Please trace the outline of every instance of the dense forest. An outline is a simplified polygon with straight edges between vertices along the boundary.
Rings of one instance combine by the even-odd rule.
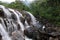
[[[20,1],[18,1],[16,0],[16,1],[9,4],[7,3],[0,2],[0,4],[10,8],[12,8],[20,11],[25,10],[31,12],[37,19],[38,20],[43,24],[47,26],[55,26],[59,27],[60,25],[60,0],[42,0],[44,1],[39,0],[32,2],[29,6],[29,7],[25,5],[25,4]]]

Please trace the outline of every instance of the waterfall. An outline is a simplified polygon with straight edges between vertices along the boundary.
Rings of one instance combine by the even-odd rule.
[[[15,14],[17,18],[17,22],[20,24],[22,32],[24,29],[24,25],[22,24],[18,15],[13,9],[8,9],[11,11]]]
[[[35,17],[29,12],[27,11],[23,11],[30,15],[31,19],[31,24],[35,26],[35,27],[39,29],[39,28],[43,29],[45,28],[40,28],[43,26],[38,22],[40,21],[37,21]]]
[[[1,23],[0,25],[0,32],[2,36],[2,39],[5,40],[11,40],[11,39],[6,31],[2,25]]]
[[[25,21],[25,25],[27,29],[28,28],[30,27],[27,21]]]
[[[15,12],[21,17],[23,17],[23,15],[18,11]]]
[[[2,5],[0,5],[0,7],[4,13],[4,16],[6,16],[6,17],[0,17],[0,32],[2,36],[2,40],[24,40],[25,39],[25,40],[33,40],[31,38],[29,38],[24,34],[24,30],[25,30],[33,26],[32,25],[35,26],[36,28],[39,28],[42,27],[39,23],[39,21],[36,20],[36,18],[30,12],[25,11],[26,13],[25,15],[27,15],[28,14],[28,16],[26,16],[26,19],[25,16],[23,16],[23,13],[21,13],[18,11],[13,9],[15,9],[7,8],[5,6]],[[30,19],[29,17],[31,17],[31,20],[29,20],[29,22],[28,22],[27,18]],[[42,30],[44,30],[45,26],[44,25]],[[2,13],[1,13],[2,16]],[[30,16],[28,17],[28,16]],[[21,18],[23,18],[21,19]],[[29,24],[29,23],[31,23]],[[30,24],[32,24],[30,25]],[[0,10],[1,11],[1,10]],[[23,21],[23,22],[22,21]]]
[[[27,13],[31,16],[32,24],[35,25],[36,23],[36,19],[31,13],[26,11],[26,13]]]
[[[9,16],[10,18],[11,14],[8,10],[7,7],[6,9],[3,5],[0,5],[0,7],[8,18]]]
[[[6,29],[6,27],[2,18],[0,18],[1,24],[3,24],[4,29]]]

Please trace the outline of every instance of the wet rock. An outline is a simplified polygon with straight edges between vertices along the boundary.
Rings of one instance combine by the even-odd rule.
[[[27,37],[32,38],[33,38],[33,35],[34,29],[30,27],[30,28],[24,30],[24,33]]]
[[[51,27],[47,27],[46,29],[45,27],[45,32],[48,33],[56,32],[57,30],[55,28]]]
[[[17,21],[17,19],[16,15],[12,13],[11,18],[12,16],[13,21]]]
[[[24,31],[24,34],[28,37],[33,39],[34,40],[59,40],[60,35],[59,31],[58,33],[57,30],[53,28],[49,27],[50,28],[45,28],[45,30],[41,31],[43,30],[37,30],[37,28],[31,27],[27,29]],[[49,38],[52,37],[51,39]]]
[[[43,37],[43,34],[41,33],[33,27],[31,27],[27,29],[24,31],[24,33],[28,38],[32,38],[34,40],[42,40],[43,39],[45,35]]]
[[[49,40],[59,40],[58,37],[54,38],[50,37]]]
[[[31,22],[31,17],[26,11],[22,11],[23,17],[24,15],[25,21],[26,19],[29,25]]]
[[[21,21],[24,25],[25,21],[25,18],[21,17],[20,18]]]
[[[3,19],[5,15],[3,11],[3,10],[0,9],[0,17],[3,17]]]
[[[24,34],[20,31],[15,31],[13,32],[12,33],[12,39],[15,40],[24,40]]]
[[[2,35],[0,33],[0,40],[2,40]]]

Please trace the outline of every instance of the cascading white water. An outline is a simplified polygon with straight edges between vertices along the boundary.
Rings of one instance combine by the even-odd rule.
[[[4,29],[6,29],[6,27],[2,18],[0,18],[1,24],[3,24]]]
[[[27,21],[25,19],[25,25],[24,29],[27,28],[29,28],[30,27]],[[19,16],[24,18],[22,14],[18,11],[15,12],[19,15]],[[25,40],[33,40],[29,38],[25,36]]]
[[[20,24],[22,32],[23,30],[24,32],[24,28],[25,29],[23,24],[21,22],[19,16],[22,17],[23,17],[21,13],[17,11],[12,10],[14,9],[8,9],[11,11],[16,15],[18,23]],[[25,21],[26,25],[26,28],[30,27],[27,22],[28,21]],[[30,39],[26,37],[25,36],[25,40],[33,40],[31,39]]]
[[[25,25],[26,27],[24,28],[29,28],[30,27],[27,21],[25,19]],[[21,13],[18,11],[16,11],[19,16],[24,18],[22,14],[23,13]]]
[[[38,23],[40,22],[36,20],[36,19],[30,12],[26,11],[25,12],[31,16],[31,21],[32,19],[31,25],[32,23],[35,27],[36,25],[36,28],[40,28],[42,26]],[[42,31],[45,27],[44,25],[42,28]]]
[[[26,11],[26,13],[27,13],[31,16],[32,24],[35,25],[36,23],[36,19],[30,12]]]
[[[27,14],[29,14],[31,18],[31,20],[32,22],[31,22],[31,25],[29,25],[28,21],[25,19],[25,21],[23,21],[24,22],[24,24],[21,22],[22,19],[21,19],[21,16],[22,18],[25,18],[25,17],[23,17],[22,13],[20,13],[19,11],[13,9],[10,9],[10,8],[5,8],[4,6],[0,5],[0,8],[3,9],[3,11],[6,16],[4,19],[0,18],[1,22],[0,22],[1,24],[0,25],[1,27],[0,27],[0,32],[3,38],[3,40],[11,40],[15,38],[12,38],[13,37],[13,35],[17,37],[16,35],[21,36],[22,33],[23,36],[22,37],[23,39],[25,39],[25,40],[32,40],[32,39],[30,39],[28,37],[26,37],[26,35],[24,35],[24,30],[32,26],[31,25],[35,25],[36,26],[38,24],[38,26],[37,26],[39,28],[38,26],[41,26],[38,23],[35,17],[30,12],[25,11]],[[12,14],[15,15],[15,16],[13,16],[14,17],[16,16],[16,20],[13,20],[13,18],[12,18]],[[21,37],[18,37],[17,40],[22,40],[20,39]],[[18,30],[18,28],[17,28],[18,26],[22,29]],[[20,35],[20,31],[22,31]],[[12,36],[9,35],[11,34]],[[3,20],[5,20],[5,22]],[[7,28],[8,30],[6,30]],[[45,27],[42,27],[45,28]],[[20,24],[18,25],[18,24]],[[6,26],[6,25],[8,25]],[[11,18],[10,17],[11,17]],[[6,23],[5,22],[6,22]],[[4,24],[5,23],[5,24]],[[15,35],[16,34],[16,35]],[[9,36],[10,36],[10,37]],[[25,38],[24,37],[25,37]],[[16,39],[15,40],[16,40]]]
[[[0,26],[0,32],[2,36],[2,40],[11,40],[11,39],[6,31],[2,25],[1,23]]]
[[[25,21],[25,25],[27,29],[28,28],[30,27],[27,21]]]
[[[18,11],[15,12],[21,17],[23,17],[23,15]]]
[[[9,9],[7,9],[2,5],[0,5],[0,8],[3,9],[4,12],[7,17],[10,17],[11,15],[11,13],[7,10]]]
[[[17,21],[20,25],[21,26],[21,30],[24,31],[24,25],[22,24],[18,15],[14,10],[9,8],[9,10],[13,12],[16,16],[17,17]]]

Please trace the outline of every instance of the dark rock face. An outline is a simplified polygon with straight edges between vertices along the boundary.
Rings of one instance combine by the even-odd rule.
[[[23,35],[23,33],[19,31],[16,31],[12,32],[12,39],[15,40],[24,40]]]
[[[30,26],[31,19],[31,16],[25,11],[22,11],[22,13],[24,17],[27,21]]]
[[[34,29],[30,27],[31,28],[29,28],[25,30],[24,29],[24,34],[30,38],[33,38],[33,35]]]
[[[4,12],[2,8],[0,8],[0,17],[4,18],[8,17],[7,16]]]
[[[50,37],[49,40],[59,40],[57,37],[55,38]]]
[[[0,11],[0,17],[3,17],[4,19],[4,13],[1,9]]]
[[[2,40],[2,35],[0,33],[0,40]]]
[[[48,35],[41,33],[36,29],[33,27],[29,27],[31,28],[26,29],[24,32],[25,35],[30,38],[34,40],[43,40],[41,39],[45,40],[48,40]]]
[[[55,30],[57,29],[52,28],[48,27],[50,28],[45,28],[45,30],[44,31],[40,30],[35,29],[37,28],[31,27],[27,29],[24,31],[24,34],[28,37],[33,39],[34,40],[59,40],[60,34],[60,33]],[[51,37],[51,38],[50,39],[50,37]]]
[[[13,21],[17,21],[17,19],[16,15],[12,13],[11,18],[12,16]]]
[[[25,18],[21,17],[20,18],[21,21],[24,25],[25,21]]]
[[[47,27],[46,29],[45,27],[45,32],[50,33],[58,31],[56,30],[55,29],[51,27]]]

